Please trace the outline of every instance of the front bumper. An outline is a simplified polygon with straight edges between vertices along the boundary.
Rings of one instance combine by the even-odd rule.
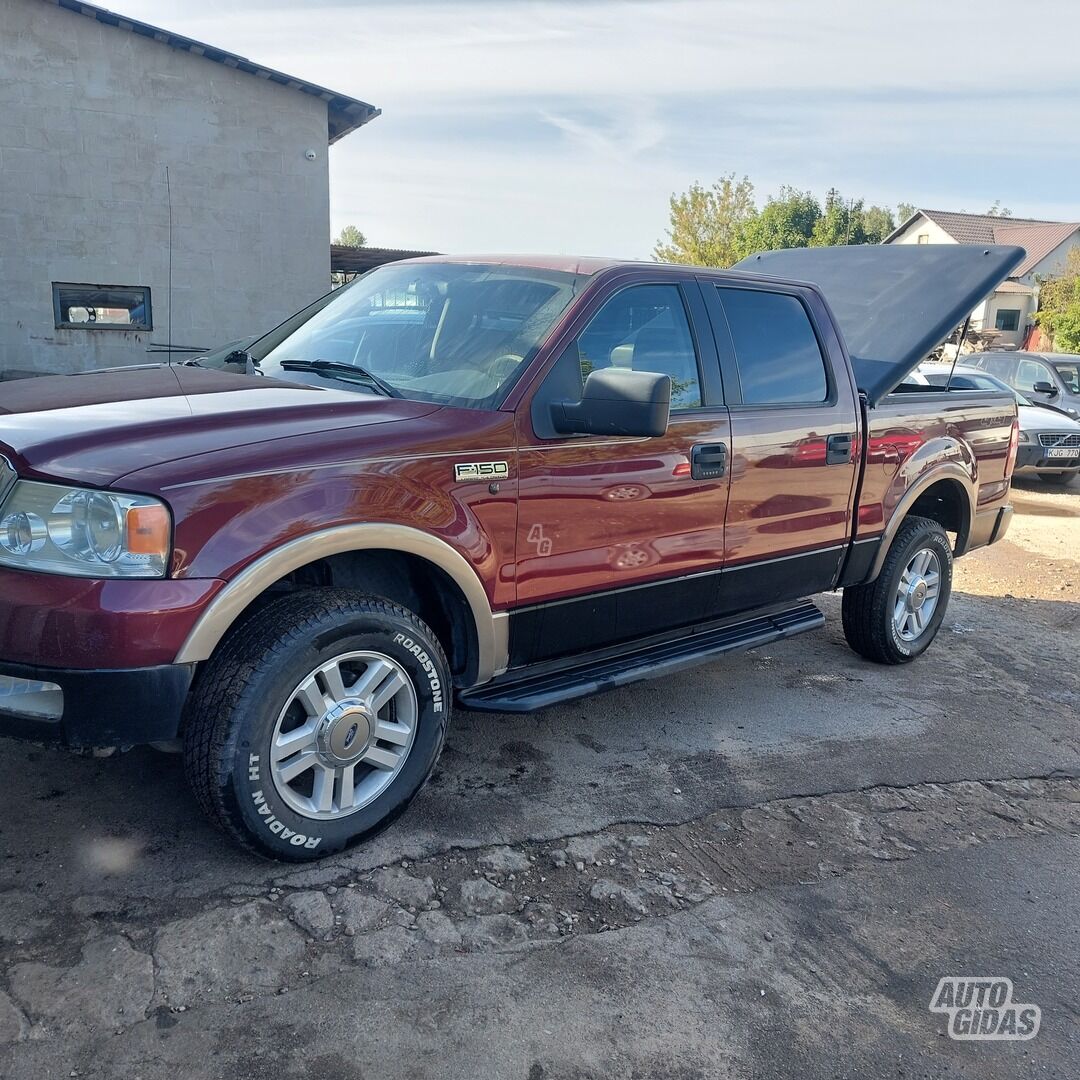
[[[1048,457],[1048,448],[1032,443],[1021,443],[1018,448],[1014,474],[1045,472],[1060,472],[1080,470],[1080,447],[1076,448],[1074,455],[1068,458]]]
[[[96,670],[51,668],[0,661],[0,735],[42,742],[53,742],[74,748],[121,747],[174,739],[178,734],[182,710],[194,672],[194,665],[166,665],[145,668]]]
[[[0,660],[13,663],[88,670],[142,668],[171,664],[202,612],[225,583],[217,579],[86,579],[0,567]]]

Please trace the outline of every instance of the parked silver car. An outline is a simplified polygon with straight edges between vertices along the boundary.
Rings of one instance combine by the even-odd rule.
[[[1026,396],[1034,404],[1048,404],[1060,409],[1075,419],[1080,419],[1080,356],[1074,354],[1018,352],[988,352],[972,354],[963,358],[965,366],[978,368],[994,376]]]
[[[1059,408],[1034,403],[993,375],[965,364],[954,369],[948,364],[924,364],[918,369],[930,385],[943,386],[948,382],[952,389],[991,390],[1006,390],[1013,393],[1017,400],[1020,437],[1015,474],[1037,474],[1040,479],[1050,483],[1067,484],[1080,472],[1080,424]]]

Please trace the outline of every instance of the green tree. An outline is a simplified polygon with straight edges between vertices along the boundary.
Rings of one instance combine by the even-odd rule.
[[[1008,218],[1012,216],[1012,212],[1008,207],[1003,207],[1000,200],[995,200],[992,206],[986,212],[987,216]]]
[[[846,200],[837,189],[833,188],[827,194],[824,211],[814,228],[809,246],[839,246],[866,243],[866,238],[863,222],[863,200]]]
[[[897,205],[897,223],[902,224],[915,215],[917,208],[912,204],[902,202]]]
[[[753,198],[753,186],[747,177],[737,180],[732,172],[715,182],[709,189],[696,182],[685,193],[672,195],[670,199],[670,222],[666,241],[659,242],[654,249],[654,258],[659,261],[716,267],[729,267],[743,255],[741,243],[744,228],[757,214]]]
[[[897,223],[889,209],[874,205],[864,209],[862,213],[862,230],[865,238],[863,242],[868,243],[880,243],[893,232],[897,225]]]
[[[365,235],[354,225],[351,224],[344,227],[338,237],[331,241],[335,244],[348,247],[359,248],[365,247],[367,242]]]
[[[1039,280],[1039,309],[1035,316],[1036,323],[1051,337],[1055,349],[1076,353],[1080,352],[1080,248],[1074,248],[1069,252],[1064,269],[1057,275]]]
[[[778,196],[771,196],[759,213],[745,223],[739,245],[742,256],[761,251],[808,246],[822,212],[819,202],[812,193],[787,186],[781,188]]]
[[[894,230],[896,222],[890,210],[876,205],[865,208],[863,200],[845,200],[835,188],[828,192],[824,208],[811,192],[785,185],[757,211],[754,202],[752,184],[746,176],[737,182],[733,173],[721,178],[709,189],[696,182],[686,192],[670,196],[670,224],[666,240],[659,241],[654,250],[656,260],[725,268],[754,252],[796,247],[880,243]],[[908,204],[899,204],[901,221],[913,216],[914,208]]]

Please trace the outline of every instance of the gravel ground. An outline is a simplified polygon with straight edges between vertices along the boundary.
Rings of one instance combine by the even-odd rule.
[[[845,648],[836,597],[825,597],[826,632],[530,717],[458,715],[437,775],[403,820],[369,846],[309,868],[274,865],[239,854],[205,824],[184,787],[179,761],[146,750],[97,761],[0,741],[0,779],[7,811],[0,825],[0,1076],[14,1080],[54,1077],[497,1078],[863,1076],[1079,1076],[1080,860],[1080,482],[1062,490],[1020,481],[1013,490],[1017,512],[1008,540],[959,562],[950,612],[933,650],[909,668],[877,668]],[[966,1043],[947,1038],[945,1017],[927,1010],[939,977],[1009,976],[1018,999],[1042,1007],[1042,1029],[1027,1043]]]

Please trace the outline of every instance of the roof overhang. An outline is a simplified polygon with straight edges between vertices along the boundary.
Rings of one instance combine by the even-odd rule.
[[[382,265],[393,262],[429,256],[438,254],[430,251],[418,251],[372,247],[354,247],[336,244],[331,244],[331,272],[361,274]]]
[[[326,103],[328,114],[328,141],[330,145],[380,115],[381,110],[370,104],[310,82],[261,65],[242,56],[80,0],[47,0],[63,9],[95,20],[101,23],[255,76],[287,88],[319,98]]]

